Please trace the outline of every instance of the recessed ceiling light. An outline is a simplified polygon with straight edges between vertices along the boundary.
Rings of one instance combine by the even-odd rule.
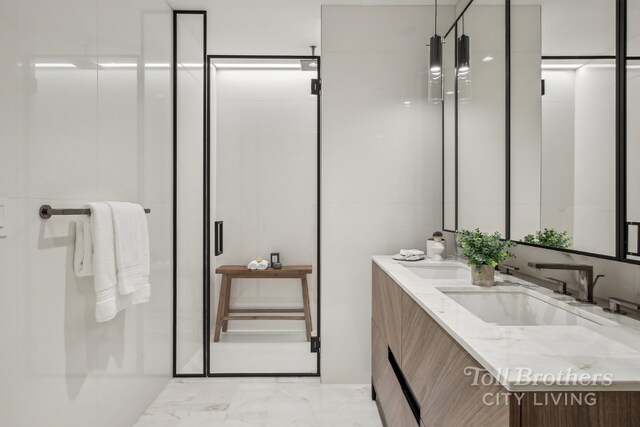
[[[135,68],[137,67],[137,63],[98,63],[99,66],[105,68]]]
[[[610,64],[606,64],[602,63],[598,64],[596,63],[592,63],[594,64],[585,64],[585,67],[602,68],[615,68],[616,66],[616,65],[612,63]]]
[[[219,64],[214,64],[216,68],[221,69],[299,69],[301,68],[300,64],[286,63],[217,63]]]
[[[77,68],[76,65],[69,63],[35,63],[35,68]]]
[[[490,62],[494,60],[494,58],[490,56],[487,56],[482,59],[483,62]]]
[[[201,63],[183,63],[178,65],[178,68],[203,68],[203,64]]]
[[[448,91],[447,93],[446,91],[446,95],[452,95],[456,92],[452,91]]]
[[[546,70],[574,70],[579,68],[583,66],[585,64],[577,63],[566,63],[562,64],[558,63],[559,64],[543,64],[541,65],[541,69]]]

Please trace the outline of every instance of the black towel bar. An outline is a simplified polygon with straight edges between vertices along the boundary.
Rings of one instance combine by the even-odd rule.
[[[90,209],[86,208],[78,208],[80,209],[73,208],[55,209],[48,205],[42,205],[39,209],[39,216],[43,219],[47,219],[54,215],[90,215],[91,213]],[[152,211],[149,209],[144,209],[145,213],[149,213]]]

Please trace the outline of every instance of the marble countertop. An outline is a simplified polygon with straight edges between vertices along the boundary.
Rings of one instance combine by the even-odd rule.
[[[496,275],[496,287],[521,287],[534,292],[542,299],[555,299],[569,304],[565,309],[592,318],[600,319],[604,325],[589,322],[576,326],[505,326],[486,323],[443,293],[437,288],[484,289],[473,285],[466,279],[423,279],[414,274],[401,263],[388,256],[374,256],[373,260],[379,266],[444,329],[502,385],[509,391],[640,391],[640,322],[622,315],[604,312],[601,307],[576,302],[573,297],[556,294],[545,288],[514,277],[500,274]],[[420,261],[421,265],[469,267],[459,261],[451,260],[442,262]]]

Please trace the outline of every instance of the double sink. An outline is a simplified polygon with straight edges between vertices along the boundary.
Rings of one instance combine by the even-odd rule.
[[[581,309],[577,306],[530,289],[526,287],[512,284],[508,285],[497,285],[493,287],[472,289],[456,287],[435,287],[449,298],[486,323],[501,326],[578,326],[601,325],[617,325],[614,322]],[[443,265],[433,264],[403,264],[408,271],[418,278],[431,280],[436,279],[444,280],[459,279],[471,281],[471,273],[469,269],[456,264]]]

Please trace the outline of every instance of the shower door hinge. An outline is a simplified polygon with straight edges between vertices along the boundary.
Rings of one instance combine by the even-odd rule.
[[[312,354],[313,353],[320,353],[320,338],[318,337],[311,337],[310,344]]]
[[[312,79],[311,82],[311,94],[314,95],[319,95],[321,90],[321,80],[319,79]]]

